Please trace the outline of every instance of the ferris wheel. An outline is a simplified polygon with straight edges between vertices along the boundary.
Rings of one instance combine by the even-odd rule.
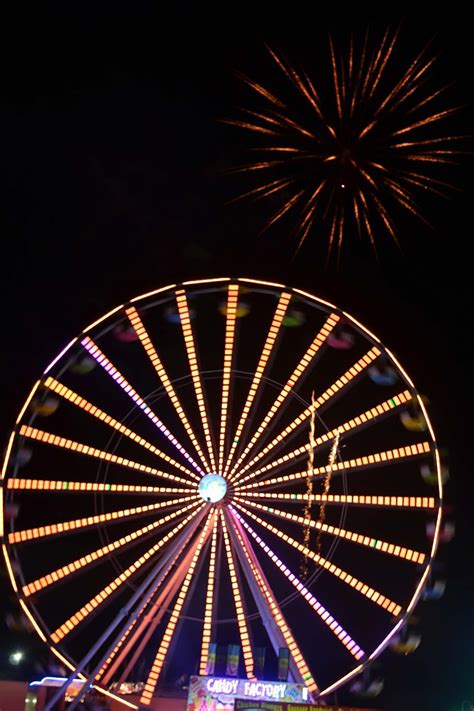
[[[212,674],[212,643],[239,643],[241,650],[240,673],[249,679],[256,678],[255,644],[265,644],[275,657],[281,647],[289,649],[289,680],[305,685],[314,699],[324,697],[367,668],[398,633],[426,587],[441,531],[442,473],[437,445],[423,399],[393,354],[350,314],[304,291],[258,280],[221,278],[174,284],[132,299],[96,320],[58,354],[34,385],[19,414],[10,437],[2,472],[2,541],[6,565],[21,607],[42,640],[70,670],[104,690],[124,681],[139,667],[143,683],[138,703],[148,706],[170,669],[178,669],[181,657],[191,673]]]

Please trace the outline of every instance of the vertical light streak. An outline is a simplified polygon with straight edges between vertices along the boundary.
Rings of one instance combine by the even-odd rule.
[[[224,354],[221,412],[220,423],[219,448],[218,473],[222,472],[225,446],[227,417],[230,389],[230,380],[233,356],[233,352],[235,336],[236,319],[239,291],[239,286],[231,283],[228,288],[228,296],[226,314],[226,321]]]
[[[108,414],[53,378],[48,376],[44,384],[50,390],[73,404],[117,431],[154,454],[158,457],[179,470],[187,474],[195,480],[199,480],[199,477],[193,472],[163,452],[158,448],[137,434]]]
[[[39,386],[40,386],[41,382],[39,379],[34,385],[21,409],[19,414],[16,420],[15,424],[18,425],[21,420],[31,401],[35,393]]]
[[[330,431],[316,438],[314,442],[314,448],[318,447],[334,438],[338,431],[342,434],[348,433],[375,420],[379,417],[390,412],[401,405],[409,402],[412,398],[411,392],[407,390],[395,396],[354,417]],[[239,485],[283,464],[287,463],[304,455],[307,453],[307,445],[304,445],[280,457],[239,480]]]
[[[256,564],[235,522],[231,519],[232,526],[235,532],[242,551],[248,563],[259,588],[271,611],[273,618],[283,637],[301,677],[303,681],[311,693],[318,692],[318,687],[307,665],[299,648],[294,639],[291,631],[285,620],[280,608],[264,578]]]
[[[208,578],[203,628],[202,636],[200,662],[199,669],[199,674],[204,676],[208,674],[208,670],[209,646],[211,641],[212,629],[214,598],[215,570],[216,558],[217,534],[217,525],[218,521],[216,516],[213,526],[209,562]]]
[[[226,478],[239,440],[246,422],[271,354],[280,330],[282,322],[287,310],[291,297],[291,293],[283,292],[281,295],[273,317],[253,379],[247,397],[231,446],[229,454],[227,458],[223,475]]]
[[[203,428],[205,438],[212,468],[215,472],[216,466],[212,441],[202,387],[195,344],[186,294],[184,290],[178,290],[176,293],[176,301],[181,323],[184,340],[191,374]]]
[[[137,515],[143,515],[163,508],[167,508],[171,506],[181,506],[183,502],[191,500],[199,501],[197,494],[187,497],[126,509],[96,515],[28,529],[10,533],[8,537],[9,544],[14,544],[54,535],[61,534],[107,522],[119,521],[122,519]]]
[[[113,463],[148,474],[164,478],[189,487],[189,481],[173,474],[159,470],[153,468],[105,451],[52,434],[38,429],[23,425],[20,429],[20,435],[32,439],[48,444]]]
[[[286,543],[310,558],[317,564],[364,596],[368,599],[381,607],[394,616],[398,616],[402,610],[401,606],[391,600],[377,591],[321,556],[308,549],[302,544],[246,509],[239,504],[235,504],[236,507],[247,515]]]
[[[286,398],[310,364],[327,338],[334,328],[339,320],[339,316],[335,314],[331,314],[327,319],[321,330],[316,336],[304,355],[301,359],[260,425],[241,455],[238,459],[231,471],[231,476],[235,473],[239,466],[264,432]]]
[[[161,642],[144,687],[140,699],[140,703],[149,705],[158,682],[163,665],[178,621],[189,589],[202,548],[207,538],[210,522],[215,516],[215,512],[211,510],[199,538],[199,542],[192,559],[188,570],[169,620]]]
[[[310,430],[309,439],[307,447],[308,456],[307,465],[306,490],[306,497],[304,511],[304,518],[305,522],[303,530],[303,537],[305,546],[309,548],[310,540],[311,506],[312,502],[313,482],[314,459],[315,437],[315,417],[316,413],[314,391],[312,393],[312,405],[313,407],[310,418]],[[308,571],[307,557],[304,557],[301,566],[301,573],[303,578],[307,578]]]
[[[169,532],[158,542],[136,560],[125,570],[80,609],[69,618],[56,630],[51,634],[51,638],[54,643],[58,643],[61,640],[79,624],[95,609],[112,595],[129,578],[136,572],[156,553],[164,546],[188,523],[197,515],[204,505],[203,503],[198,509],[190,514],[173,529]]]
[[[284,564],[274,552],[258,535],[242,518],[232,507],[229,507],[232,513],[241,523],[274,563],[277,567],[294,586],[302,596],[315,611],[323,621],[355,658],[359,660],[366,654],[341,626],[308,590],[304,585]]]
[[[90,354],[124,391],[130,398],[147,416],[153,423],[193,467],[197,471],[202,475],[205,473],[202,470],[185,449],[171,433],[146,403],[138,394],[123,376],[90,338],[86,337],[80,342]]]
[[[143,346],[160,380],[196,451],[207,472],[210,472],[209,465],[186,415],[160,358],[150,338],[136,309],[132,307],[126,309],[126,313],[135,332]]]
[[[375,346],[355,363],[316,400],[316,408],[319,409],[323,406],[326,406],[329,402],[339,391],[360,374],[379,356],[381,351]],[[284,441],[288,436],[292,432],[307,419],[311,414],[312,405],[307,408],[267,445],[251,460],[239,470],[239,476],[250,468],[276,446]]]
[[[271,507],[253,502],[246,502],[246,505],[252,508],[301,525],[307,525],[321,532],[344,539],[357,544],[421,565],[425,562],[426,554],[395,544],[386,542],[378,539],[372,536],[367,536],[333,526],[320,521],[309,520],[309,524],[304,517],[296,515]],[[248,509],[241,508],[245,513],[249,513]],[[309,549],[305,542],[305,547],[308,551]]]
[[[224,514],[221,509],[220,513],[224,544],[226,552],[227,559],[237,618],[247,679],[255,679],[254,670],[254,663],[245,614],[242,602],[239,583],[231,546]]]
[[[375,453],[340,462],[336,462],[332,467],[333,471],[353,470],[374,465],[390,463],[394,461],[411,457],[420,456],[431,452],[431,443],[427,442],[421,443]],[[306,477],[307,472],[303,471],[281,476],[247,485],[241,487],[241,490],[249,489],[262,486],[272,486],[284,482],[300,480]],[[328,470],[328,465],[314,469],[314,476],[323,476]]]
[[[22,593],[27,597],[72,574],[80,570],[117,550],[135,541],[139,538],[165,525],[174,519],[198,505],[198,503],[192,503],[143,527],[83,556],[23,586]]]

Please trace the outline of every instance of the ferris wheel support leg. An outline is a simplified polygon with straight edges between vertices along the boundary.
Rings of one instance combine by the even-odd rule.
[[[254,565],[258,571],[266,585],[270,587],[262,569],[254,553],[246,533],[236,520],[232,517],[232,526],[229,526],[233,540],[234,548],[236,551],[240,562],[245,572],[247,582],[249,586],[262,619],[262,621],[276,655],[278,655],[280,647],[287,647],[282,633],[275,621],[270,607],[261,590],[250,566],[235,535],[233,525],[239,526],[239,532],[246,545],[247,551],[252,559]],[[291,655],[290,657],[289,676],[291,682],[305,685],[305,682],[295,665],[291,663]]]
[[[166,556],[158,561],[141,585],[137,589],[128,602],[120,611],[104,632],[79,663],[65,682],[58,690],[44,709],[44,711],[52,711],[55,705],[63,695],[77,674],[82,671],[88,663],[110,637],[123,619],[127,617],[135,604],[146,591],[153,585],[157,584],[157,576],[164,578],[168,571],[165,566],[174,555],[182,542],[182,539],[189,535],[189,531],[185,529]],[[114,636],[113,642],[107,649],[94,670],[82,687],[75,699],[68,707],[68,711],[73,711],[92,685],[98,672],[113,650],[123,633],[125,628],[122,628],[118,636]],[[139,605],[126,622],[126,628],[137,618],[142,611],[143,605]],[[206,513],[204,509],[198,516],[193,525],[195,530]]]

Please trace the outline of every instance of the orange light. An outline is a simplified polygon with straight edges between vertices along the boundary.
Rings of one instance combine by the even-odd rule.
[[[415,445],[411,445],[368,455],[340,462],[336,462],[331,468],[332,471],[347,471],[378,464],[399,459],[404,459],[429,453],[431,450],[431,446],[429,442],[424,442]],[[284,482],[298,480],[306,478],[308,472],[302,471],[246,485],[241,487],[241,491],[262,486],[268,486]],[[316,476],[324,475],[328,470],[328,465],[313,469],[313,475]]]
[[[236,503],[235,506],[246,514],[255,521],[274,534],[308,558],[310,558],[333,575],[393,615],[398,616],[402,610],[401,606],[391,600],[374,589],[368,586],[353,576],[321,556],[315,553],[277,528],[268,523],[241,505]]]
[[[334,439],[337,433],[343,434],[362,426],[384,414],[391,412],[394,408],[412,400],[411,392],[407,390],[358,415],[315,439],[315,448]],[[239,480],[238,486],[270,470],[299,457],[307,455],[308,446],[304,445],[282,456]]]
[[[27,597],[70,575],[95,562],[101,558],[149,533],[154,530],[159,528],[198,505],[197,502],[183,507],[178,510],[159,519],[144,527],[122,537],[103,547],[89,553],[74,561],[67,564],[22,587],[23,594]]]
[[[228,288],[228,295],[226,313],[226,323],[224,347],[224,356],[221,409],[219,443],[219,448],[218,471],[222,472],[226,435],[226,428],[228,413],[228,406],[230,390],[230,382],[235,334],[235,330],[239,293],[239,286],[231,283]]]
[[[206,595],[205,609],[203,626],[199,672],[200,675],[208,675],[209,646],[211,642],[214,596],[215,569],[217,538],[217,517],[215,517],[213,527],[209,562],[208,579]]]
[[[155,486],[149,486],[87,482],[80,482],[28,479],[8,479],[6,488],[16,490],[36,490],[62,492],[80,493],[89,492],[116,493],[124,494],[129,493],[152,494],[156,495],[171,494],[189,494],[194,491],[194,488],[179,488]]]
[[[243,607],[239,584],[225,519],[221,508],[220,513],[223,536],[227,559],[237,618],[246,673],[247,679],[255,679],[254,670],[254,662],[246,620],[245,613]]]
[[[206,409],[198,364],[190,315],[186,295],[184,290],[177,290],[176,297],[177,306],[180,317],[183,335],[190,369],[199,410],[203,427],[204,434],[212,468],[215,472],[216,465],[208,419]]]
[[[162,539],[141,556],[94,597],[55,631],[50,635],[53,642],[57,643],[79,624],[95,609],[113,593],[147,561],[156,553],[186,525],[190,521],[194,518],[204,505],[203,503],[198,509],[189,515],[172,530],[165,535]]]
[[[95,525],[109,521],[115,521],[132,516],[146,514],[163,508],[167,508],[174,505],[181,506],[183,502],[198,499],[197,495],[193,495],[173,500],[105,513],[73,520],[23,530],[9,534],[8,539],[9,543],[13,544],[70,532],[79,529]]]
[[[211,510],[199,538],[199,541],[192,559],[187,573],[182,585],[159,647],[140,698],[140,702],[149,705],[156,687],[174,632],[177,623],[189,589],[202,548],[207,538],[210,524],[215,517],[215,512]]]
[[[199,477],[195,473],[166,454],[158,448],[100,409],[86,400],[76,393],[53,378],[49,376],[43,385],[56,394],[62,397],[119,432],[165,461],[172,466],[185,473],[194,479],[199,480]]]
[[[323,344],[338,322],[340,317],[335,314],[331,314],[327,319],[321,330],[316,336],[304,355],[299,362],[292,374],[272,405],[267,414],[231,471],[231,480],[234,473],[238,468],[240,464],[254,446],[269,424],[289,394],[312,361]]]
[[[154,368],[173,405],[191,441],[207,472],[211,471],[204,455],[197,439],[184,411],[167,373],[136,309],[132,307],[125,310],[127,315]]]
[[[20,435],[42,442],[46,444],[50,444],[82,454],[120,465],[124,467],[170,480],[189,486],[189,481],[175,475],[136,462],[71,440],[48,433],[38,429],[23,425],[20,429]]]
[[[367,506],[430,509],[435,508],[436,502],[435,497],[393,496],[369,495],[336,495],[312,494],[309,499],[314,502],[322,502],[330,504],[341,505],[347,504],[352,505]],[[282,500],[289,503],[305,503],[308,499],[308,494],[269,493],[249,492],[244,493],[246,494],[234,493],[234,498],[245,502],[249,499]]]
[[[328,403],[332,397],[356,377],[364,371],[380,354],[380,350],[375,347],[370,350],[352,366],[320,396],[316,400],[315,407],[320,408]],[[277,445],[284,441],[291,433],[311,416],[313,405],[307,408],[278,435],[251,460],[244,466],[240,468],[239,474],[236,478],[236,482],[242,474],[253,466]]]
[[[232,462],[233,457],[239,440],[246,422],[257,392],[280,330],[282,322],[287,310],[288,305],[291,299],[291,294],[284,292],[281,295],[259,360],[239,422],[234,436],[229,454],[225,465],[224,476],[226,477]]]

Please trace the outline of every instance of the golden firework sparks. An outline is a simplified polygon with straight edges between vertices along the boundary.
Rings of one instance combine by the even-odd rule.
[[[328,242],[328,259],[334,251],[339,259],[345,234],[354,231],[367,237],[376,252],[376,235],[385,231],[398,246],[395,222],[396,211],[402,209],[426,223],[417,202],[418,196],[428,193],[445,197],[452,186],[432,173],[457,162],[462,151],[459,143],[465,136],[445,134],[440,128],[457,111],[456,107],[444,107],[439,103],[448,86],[429,87],[435,59],[426,45],[395,79],[394,70],[404,62],[398,55],[399,29],[386,31],[380,41],[372,46],[367,31],[359,47],[352,35],[347,52],[339,54],[334,38],[329,37],[329,58],[327,77],[318,76],[318,83],[303,70],[297,69],[271,48],[266,47],[286,83],[285,98],[244,75],[238,75],[262,104],[255,109],[242,109],[243,117],[224,121],[252,133],[259,143],[251,149],[256,158],[234,168],[229,172],[247,174],[258,182],[235,199],[272,200],[273,210],[263,230],[293,215],[297,252],[315,229],[315,219],[327,224]]]

